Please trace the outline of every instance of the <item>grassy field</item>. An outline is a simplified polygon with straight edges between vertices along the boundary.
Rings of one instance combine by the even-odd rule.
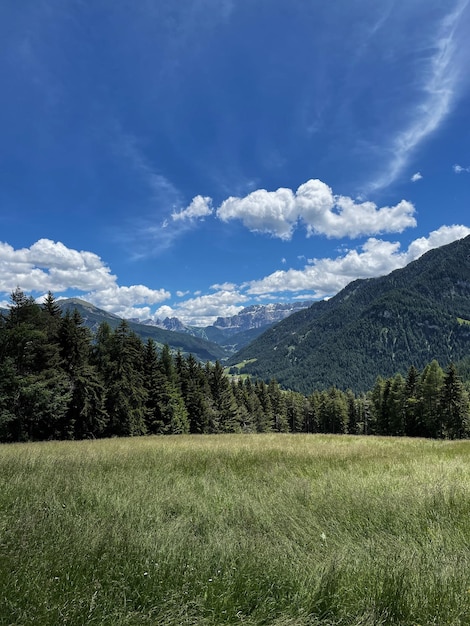
[[[0,445],[0,624],[17,625],[195,625],[202,626],[230,624],[291,626],[310,625],[470,625],[470,442],[444,442],[406,439],[300,435],[230,435],[226,436],[190,436]]]

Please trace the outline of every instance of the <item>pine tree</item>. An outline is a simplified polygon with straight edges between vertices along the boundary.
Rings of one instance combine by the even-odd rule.
[[[320,392],[320,398],[318,410],[318,419],[320,432],[326,433],[341,434],[346,432],[348,413],[347,404],[345,394],[333,387],[325,391]]]
[[[191,433],[200,434],[208,432],[210,409],[210,397],[211,395],[209,385],[202,367],[190,353],[186,360],[185,366],[181,380],[181,387],[183,399],[188,412]]]
[[[246,433],[253,432],[252,414],[249,412],[248,407],[249,403],[247,398],[247,394],[242,379],[232,379],[231,384],[233,393],[237,406],[240,422],[241,430]]]
[[[8,359],[10,394],[8,416],[10,437],[14,440],[38,440],[62,437],[61,427],[70,399],[70,394],[66,376],[61,366],[56,333],[51,331],[48,312],[43,310],[31,297],[27,297],[22,290],[18,289],[11,294],[11,303],[4,327],[6,345],[4,354]]]
[[[470,424],[470,413],[469,398],[459,377],[454,363],[450,363],[446,372],[441,393],[441,412],[443,423],[443,429],[446,436],[452,439],[461,438],[468,436]]]
[[[348,389],[346,393],[346,398],[348,414],[347,429],[348,434],[358,434],[359,422],[360,421],[358,403],[354,394],[351,389]]]
[[[368,395],[368,406],[369,410],[368,423],[368,434],[380,434],[380,432],[383,428],[383,416],[381,415],[383,404],[385,386],[386,382],[382,376],[378,376],[376,380],[373,388]]]
[[[255,415],[255,427],[257,432],[268,432],[272,430],[273,424],[273,415],[269,392],[269,390],[265,382],[263,380],[255,382],[254,389],[259,401],[261,410],[258,409]]]
[[[395,436],[403,436],[405,433],[405,381],[402,375],[398,373],[393,378],[391,381],[390,391],[388,399],[389,430],[389,434]]]
[[[419,371],[412,365],[409,369],[406,377],[404,394],[405,398],[404,404],[405,424],[405,435],[410,437],[423,436],[424,434],[424,429],[422,421],[422,406],[419,400]]]
[[[241,432],[241,420],[236,401],[229,381],[219,361],[218,361],[208,370],[209,378],[209,384],[211,391],[212,399],[212,403],[215,413],[213,422],[210,426],[212,432]]]
[[[104,385],[95,366],[90,362],[91,350],[91,332],[84,325],[80,313],[75,309],[72,313],[68,310],[62,319],[58,334],[62,360],[64,369],[68,377],[71,397],[63,428],[63,437],[72,437],[78,439],[99,437],[104,433],[107,424],[106,397]]]
[[[422,373],[420,380],[420,406],[423,417],[424,435],[428,437],[439,438],[443,436],[444,427],[441,412],[441,408],[442,390],[444,378],[444,372],[437,361],[434,360],[426,366]]]
[[[144,385],[143,362],[143,346],[141,340],[130,329],[128,322],[123,319],[110,338],[109,353],[106,363],[105,382],[107,389],[106,409],[109,419],[106,431],[109,435],[129,436],[145,434],[146,430],[145,417],[146,390]]]
[[[286,416],[290,432],[296,433],[304,431],[304,415],[303,396],[291,391],[285,392],[286,410]]]
[[[273,379],[271,379],[268,385],[268,393],[270,400],[272,419],[272,428],[278,432],[289,432],[289,425],[286,408],[285,395],[281,390],[277,382]]]

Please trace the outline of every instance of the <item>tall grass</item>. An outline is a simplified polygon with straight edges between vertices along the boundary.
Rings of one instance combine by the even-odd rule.
[[[0,446],[0,624],[4,625],[199,625],[204,626],[230,624],[292,626],[309,625],[470,625],[470,442],[442,442],[404,439],[272,434],[118,439],[87,442],[57,442]]]

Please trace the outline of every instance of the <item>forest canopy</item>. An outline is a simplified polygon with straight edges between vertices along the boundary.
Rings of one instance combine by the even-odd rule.
[[[451,362],[444,371],[436,360],[420,371],[411,366],[406,377],[399,374],[387,379],[378,376],[372,390],[359,395],[333,387],[306,395],[281,388],[275,380],[266,381],[228,375],[219,361],[202,363],[190,354],[172,353],[167,345],[159,346],[151,338],[145,342],[134,333],[124,319],[114,331],[105,321],[94,334],[85,326],[78,310],[62,313],[53,295],[49,293],[41,305],[18,289],[11,296],[9,311],[0,317],[0,442],[87,438],[157,434],[261,432],[308,432],[418,436],[444,438],[464,438],[470,434],[470,415],[469,394],[456,366]],[[459,371],[468,372],[468,365],[462,364]]]

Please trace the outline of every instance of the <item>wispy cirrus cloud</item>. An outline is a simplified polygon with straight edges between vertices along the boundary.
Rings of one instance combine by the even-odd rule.
[[[458,0],[439,24],[433,40],[427,44],[430,53],[421,63],[424,67],[420,73],[421,81],[421,96],[411,108],[410,114],[411,119],[395,136],[389,146],[382,146],[390,155],[384,172],[367,186],[367,191],[374,191],[384,188],[396,180],[406,166],[414,151],[429,135],[436,131],[451,111],[465,84],[462,78],[468,60],[460,54],[462,38],[467,36],[459,28],[463,17],[469,6],[469,0]]]

